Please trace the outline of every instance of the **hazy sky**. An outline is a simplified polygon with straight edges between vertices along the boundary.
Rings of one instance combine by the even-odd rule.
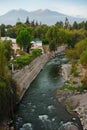
[[[31,11],[39,9],[49,9],[60,12],[66,14],[75,16],[78,15],[82,16],[87,17],[87,0],[0,0],[0,15],[1,15],[12,9],[26,9],[27,11]]]

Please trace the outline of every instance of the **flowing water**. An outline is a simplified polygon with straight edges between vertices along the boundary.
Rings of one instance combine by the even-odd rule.
[[[47,63],[43,69],[32,83],[27,91],[24,96],[18,107],[18,110],[16,114],[15,125],[15,130],[64,130],[67,128],[64,126],[68,124],[66,123],[73,123],[77,126],[79,130],[82,130],[82,128],[78,117],[74,117],[74,115],[70,115],[65,109],[57,100],[55,94],[55,90],[61,87],[64,83],[63,77],[59,75],[60,69],[58,66],[60,58],[61,57],[56,57],[56,58]]]

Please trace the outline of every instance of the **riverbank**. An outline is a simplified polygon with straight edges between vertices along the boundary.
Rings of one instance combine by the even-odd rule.
[[[68,64],[66,64],[62,66],[62,74],[66,82],[65,81],[65,85],[61,90],[57,90],[57,98],[59,102],[64,103],[65,106],[68,112],[72,113],[76,114],[74,113],[78,114],[79,117],[81,121],[82,127],[83,125],[83,130],[87,130],[87,90],[83,90],[85,91],[81,92],[82,89],[81,86],[82,85],[81,80],[85,74],[86,70],[79,64],[77,70],[79,72],[78,74],[80,75],[73,77],[75,76],[71,75],[70,70],[71,70],[71,66],[70,63]],[[78,91],[76,90],[80,90],[81,91]],[[81,87],[81,90],[80,89]]]
[[[62,60],[61,56],[52,59],[45,65],[43,69],[39,74],[36,79],[32,82],[29,88],[25,94],[23,98],[18,107],[18,110],[16,114],[15,126],[16,128],[14,129],[18,130],[21,128],[22,130],[25,126],[29,128],[29,129],[38,130],[46,130],[44,129],[51,130],[58,130],[62,121],[63,121],[63,124],[71,122],[72,120],[75,116],[72,115],[68,113],[62,105],[58,102],[57,101],[55,97],[55,90],[64,84],[64,81],[61,75],[59,75],[59,68],[57,68],[60,63],[59,61]],[[76,116],[76,124],[78,123],[80,126],[80,122],[78,117]],[[82,130],[81,128],[78,130]],[[44,124],[45,122],[45,126]]]
[[[29,87],[32,81],[36,78],[39,73],[43,68],[46,63],[53,57],[53,54],[49,53],[45,53],[47,54],[44,54],[38,57],[33,61],[31,62],[33,63],[31,63],[20,70],[17,70],[13,72],[13,76],[12,74],[14,80],[16,81],[17,85],[17,90],[19,97],[19,101],[20,101],[25,93]],[[5,121],[5,125],[3,125],[0,129],[4,129],[6,130],[8,128],[9,130],[9,127],[10,123],[6,123]],[[59,47],[57,52],[58,54],[62,52],[60,51],[64,51],[65,48],[63,47]],[[13,126],[11,129],[13,130]],[[8,122],[10,122],[9,120]]]
[[[77,112],[80,118],[81,122],[83,126],[83,130],[87,130],[87,92],[85,93],[84,93],[72,96],[71,100],[74,101],[76,101],[80,104],[73,110],[76,112]]]
[[[50,54],[44,54],[38,57],[34,60],[28,65],[24,67],[24,68],[20,70],[14,71],[13,75],[13,79],[16,81],[18,87],[17,90],[20,100],[21,100],[24,94],[29,87],[32,81],[34,80],[41,70],[42,68],[43,70],[43,66],[48,62],[50,58]]]
[[[56,96],[59,102],[63,104],[63,105],[69,113],[73,114],[78,115],[78,116],[80,119],[81,123],[83,127],[83,130],[87,130],[87,92],[85,93],[79,94],[78,92],[74,92],[67,90],[58,90],[56,94],[58,96]]]
[[[29,87],[31,83],[36,77],[43,68],[45,64],[49,61],[50,57],[50,54],[44,54],[40,56],[39,56],[28,65],[23,68],[20,70],[15,70],[13,74],[12,72],[12,78],[16,81],[17,87],[17,92],[19,100],[18,102],[20,102],[20,101],[25,93],[26,91]],[[12,125],[13,121],[11,123],[9,117],[8,119],[5,120],[7,121],[3,121],[0,125],[0,130],[10,130],[8,129],[12,130],[14,129]],[[11,125],[12,127],[9,126]]]
[[[28,65],[23,68],[20,70],[18,70],[14,71],[12,76],[13,78],[16,82],[18,87],[17,86],[17,90],[20,100],[21,100],[26,91],[29,87],[32,81],[36,78],[39,73],[43,68],[46,63],[52,58],[56,55],[61,53],[64,52],[64,51],[66,47],[66,45],[64,46],[59,46],[55,52],[56,53],[52,52],[51,53],[49,52],[45,53],[38,57],[34,60]]]

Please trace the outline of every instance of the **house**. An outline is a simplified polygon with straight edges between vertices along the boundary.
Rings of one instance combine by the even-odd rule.
[[[2,41],[7,40],[11,40],[12,42],[12,47],[14,51],[14,54],[17,54],[17,51],[21,49],[20,48],[17,44],[16,41],[16,39],[8,37],[1,37],[1,39]]]
[[[35,49],[41,49],[42,51],[43,54],[44,52],[42,44],[42,41],[38,38],[33,39],[30,43],[31,43],[31,47],[30,51],[34,50]]]
[[[1,40],[11,40],[13,42],[11,43],[16,43],[16,39],[8,37],[1,37]]]

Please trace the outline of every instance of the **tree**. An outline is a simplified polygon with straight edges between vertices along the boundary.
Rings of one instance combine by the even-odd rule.
[[[4,40],[6,41],[1,42],[3,41],[0,41],[0,76],[4,76],[4,78],[8,70],[7,67],[8,69],[7,65],[8,61],[10,61],[12,54],[13,56],[12,42],[10,41],[8,41]]]
[[[78,29],[78,24],[75,20],[73,24],[73,29]]]
[[[7,29],[6,35],[9,37],[14,38],[16,38],[16,28],[12,27],[12,28]]]
[[[87,67],[87,50],[85,51],[84,52],[80,57],[80,59],[81,63]]]
[[[27,17],[26,20],[25,24],[30,25],[29,17]]]
[[[41,26],[37,26],[34,30],[34,38],[40,38],[41,40],[42,31],[42,27]]]
[[[43,46],[44,45],[48,45],[49,43],[48,39],[42,39]]]
[[[6,49],[5,54],[5,56],[8,62],[9,60],[10,62],[11,57],[14,55],[12,45],[12,41],[10,40],[7,41],[6,39],[4,42],[3,40],[4,47],[5,45],[5,51]]]
[[[7,59],[8,61],[9,57],[7,53],[11,54],[10,53],[10,51],[8,47],[6,46],[9,44],[9,40],[8,42],[6,41],[0,41],[0,121],[2,121],[7,118],[12,117],[13,117],[13,111],[14,107],[16,104],[17,99],[16,90],[16,85],[11,76],[11,74],[8,68],[8,64]]]
[[[61,20],[60,22],[56,22],[55,26],[57,26],[59,28],[63,28],[63,22]]]
[[[46,34],[48,30],[49,27],[46,25],[40,25],[41,27],[41,32],[42,30],[41,35],[41,39],[46,39]]]
[[[36,21],[35,26],[39,26],[38,21]]]
[[[68,29],[70,25],[69,24],[68,18],[66,16],[65,23],[65,27],[64,25],[65,29]]]
[[[52,40],[49,45],[50,51],[54,51],[58,48],[57,47],[55,40]]]
[[[21,30],[19,31],[16,39],[18,45],[24,50],[29,52],[29,50],[26,50],[30,48],[31,44],[30,43],[32,36],[32,29],[30,27],[26,27],[26,28],[19,29]]]
[[[77,51],[77,56],[80,57],[81,55],[85,56],[82,54],[86,54],[83,52],[87,51],[87,38],[86,38],[82,40],[75,45],[76,53]]]
[[[58,42],[59,30],[55,25],[53,28],[53,33],[52,31],[53,37],[53,41],[55,41],[58,46]]]
[[[0,36],[3,37],[4,37],[6,33],[5,30],[5,26],[6,25],[2,24],[0,26]]]
[[[85,23],[85,30],[87,30],[87,20]]]
[[[79,31],[75,30],[71,32],[72,41],[72,45],[70,46],[74,47],[76,43],[80,42],[81,40],[85,38],[86,33],[82,30],[77,30]]]
[[[49,42],[53,40],[53,27],[49,27],[48,31],[47,29],[46,37],[49,41]]]
[[[33,21],[35,20],[31,21],[31,27],[34,28],[35,26],[35,21]]]
[[[57,44],[59,45],[63,44],[67,44],[67,42],[69,38],[68,36],[70,35],[67,33],[68,32],[63,29],[59,29],[57,39]]]
[[[6,75],[6,67],[5,64],[6,66],[6,62],[5,51],[6,51],[5,48],[4,44],[1,42],[0,43],[0,76],[3,77]]]
[[[86,39],[82,40],[76,44],[74,48],[70,50],[69,48],[66,52],[66,54],[69,58],[76,59],[80,59],[81,63],[86,64],[87,62],[87,38],[84,38]]]
[[[83,28],[84,30],[85,26],[85,22],[83,20],[82,22],[78,24],[79,29],[82,29]]]

